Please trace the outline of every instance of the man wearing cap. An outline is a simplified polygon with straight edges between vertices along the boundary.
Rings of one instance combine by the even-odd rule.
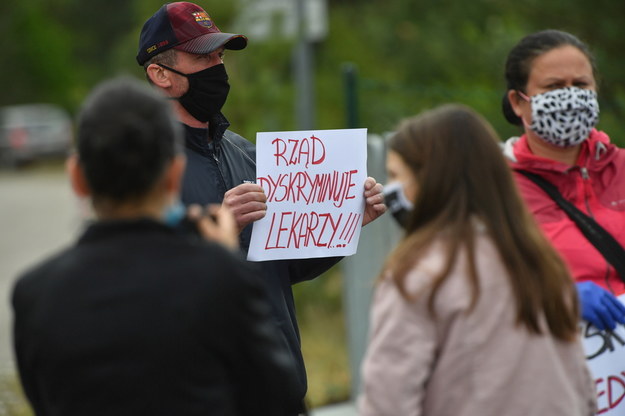
[[[266,198],[262,188],[256,184],[255,148],[252,143],[228,129],[229,123],[221,112],[229,91],[228,77],[222,59],[224,49],[239,50],[247,47],[247,38],[242,35],[221,32],[206,12],[196,4],[185,2],[164,4],[144,25],[140,36],[137,62],[144,67],[148,81],[170,98],[179,119],[184,124],[187,162],[181,197],[185,204],[223,203],[233,212],[240,231],[240,246],[245,253],[249,246],[252,223],[266,215]],[[283,341],[291,352],[299,371],[299,390],[303,406],[293,411],[294,415],[304,411],[303,400],[307,387],[291,284],[315,278],[338,262],[340,258],[318,259],[268,261],[257,263],[258,273],[266,285],[272,305],[273,315],[282,331]],[[379,216],[387,209],[383,203],[382,186],[369,177],[365,184],[366,205],[363,226]]]

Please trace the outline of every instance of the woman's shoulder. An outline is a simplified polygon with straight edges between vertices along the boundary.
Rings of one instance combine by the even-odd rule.
[[[498,250],[483,224],[478,221],[474,224],[475,226],[474,248],[472,255],[465,245],[460,246],[454,261],[450,268],[448,280],[453,282],[455,281],[464,282],[467,274],[470,262],[468,256],[473,255],[475,263],[479,269],[488,268],[500,264]],[[449,255],[448,248],[454,236],[441,234],[430,244],[419,259],[415,264],[407,276],[408,280],[412,282],[417,282],[421,285],[433,282],[436,278],[446,267],[449,260]]]
[[[471,278],[470,265],[475,264],[477,283],[481,296],[489,297],[491,293],[495,293],[505,288],[508,283],[507,274],[497,247],[485,230],[478,230],[475,237],[473,254],[469,254],[467,247],[460,247],[454,261],[450,266],[447,276],[437,288],[434,305],[437,311],[452,314],[460,310],[466,310],[472,302],[474,288]],[[449,259],[447,248],[447,240],[443,237],[433,242],[421,258],[406,276],[406,288],[409,293],[424,295],[423,299],[427,300],[441,273],[446,270]],[[473,255],[472,261],[468,258]]]

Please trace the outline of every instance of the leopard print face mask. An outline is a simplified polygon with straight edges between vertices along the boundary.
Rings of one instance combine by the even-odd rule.
[[[535,95],[530,98],[519,92],[520,96],[531,102],[532,116],[532,122],[528,127],[546,142],[559,147],[573,147],[585,141],[599,120],[599,106],[597,100],[597,94],[591,90],[574,87],[566,87]]]

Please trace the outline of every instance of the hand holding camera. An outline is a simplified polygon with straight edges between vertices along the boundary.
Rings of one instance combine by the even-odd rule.
[[[233,250],[238,250],[239,244],[237,226],[233,214],[225,205],[213,204],[208,205],[204,208],[196,204],[194,204],[188,207],[187,217],[190,221],[194,222],[200,235],[207,240],[219,243]]]

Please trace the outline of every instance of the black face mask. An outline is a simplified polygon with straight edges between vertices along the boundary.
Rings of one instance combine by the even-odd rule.
[[[185,74],[162,64],[157,65],[178,74],[184,76],[188,79],[189,83],[188,91],[177,99],[184,108],[196,119],[202,122],[208,122],[212,116],[220,112],[227,98],[230,88],[224,64],[219,64],[197,72],[189,74]]]

